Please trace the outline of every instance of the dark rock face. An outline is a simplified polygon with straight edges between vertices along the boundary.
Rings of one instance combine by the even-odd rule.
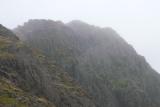
[[[92,95],[97,106],[98,107],[159,107],[160,105],[159,98],[160,100],[160,78],[159,74],[155,72],[145,60],[144,57],[137,54],[133,47],[126,43],[115,31],[110,28],[101,28],[89,25],[79,21],[72,21],[71,23],[65,24],[48,20],[32,20],[19,27],[14,30],[19,37],[32,47],[39,49],[52,61],[54,58],[54,63],[64,69],[77,81],[87,90],[90,95]]]
[[[11,31],[5,28],[5,27],[0,24],[0,36],[9,37],[10,39],[14,39],[15,40],[19,38]]]
[[[0,28],[0,77],[5,79],[2,81],[6,80],[11,82],[11,86],[16,85],[13,87],[17,87],[21,89],[25,92],[30,93],[30,95],[36,96],[34,104],[29,106],[30,103],[25,104],[30,107],[56,107],[69,107],[93,107],[95,106],[91,100],[91,96],[90,98],[85,91],[77,84],[73,81],[73,80],[67,73],[63,71],[63,68],[59,67],[53,63],[54,61],[53,59],[52,62],[47,60],[46,58],[42,53],[35,49],[31,48],[20,41],[18,39],[11,31],[2,26]],[[12,99],[7,97],[7,99],[2,96],[0,96],[0,107],[2,102],[4,107],[9,107],[4,103],[8,99]],[[42,103],[41,105],[36,102],[37,97],[44,97],[47,101]],[[4,92],[0,90],[0,95],[5,93]],[[11,103],[10,106],[14,106],[15,106],[13,102],[13,105]],[[15,99],[11,98],[15,101],[16,97],[13,98]],[[1,86],[1,88],[6,88],[2,86]],[[10,94],[16,94],[14,92]],[[45,100],[43,99],[39,99],[43,101]],[[51,104],[48,102],[52,102]],[[19,97],[21,96],[16,96]],[[1,100],[3,99],[4,101]]]

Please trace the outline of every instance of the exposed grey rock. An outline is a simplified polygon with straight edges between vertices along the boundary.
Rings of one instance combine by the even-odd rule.
[[[50,60],[54,60],[54,63],[62,67],[66,71],[87,90],[89,94],[93,97],[97,107],[159,107],[160,105],[159,98],[160,100],[160,77],[158,73],[154,71],[146,61],[144,57],[138,54],[131,45],[130,45],[117,34],[113,29],[109,28],[101,28],[87,24],[83,22],[79,21],[72,21],[71,23],[65,24],[53,21],[43,20],[32,20],[27,23],[15,29],[16,34],[20,36],[27,44],[33,47],[41,50]]]
[[[0,27],[0,39],[0,77],[6,78],[7,79],[13,82],[16,86],[29,93],[33,95],[46,98],[49,101],[53,103],[58,107],[95,107],[94,103],[92,102],[92,98],[78,85],[80,84],[76,84],[73,80],[67,73],[63,71],[64,69],[47,60],[43,54],[37,50],[30,47],[26,45],[20,41],[18,39],[12,32],[4,27]],[[29,106],[32,107],[47,107],[42,105],[40,106],[36,106],[38,105],[34,106],[34,104]],[[15,105],[10,105],[13,106]]]

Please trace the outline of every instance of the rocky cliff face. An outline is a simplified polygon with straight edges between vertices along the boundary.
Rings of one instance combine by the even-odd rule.
[[[54,61],[55,60],[50,61],[38,50],[37,50],[26,45],[16,37],[16,35],[12,33],[12,32],[1,25],[0,28],[0,106],[7,107],[12,107],[10,106],[19,107],[74,107],[94,107],[94,105],[92,101],[91,102],[91,97],[76,83],[73,80],[65,71],[64,73],[64,69],[53,63]]]
[[[14,30],[19,37],[29,45],[35,48],[39,49],[48,57],[50,61],[54,61],[54,63],[62,68],[67,72],[87,90],[89,94],[93,97],[97,107],[159,107],[160,105],[159,98],[160,100],[160,77],[158,73],[153,70],[150,66],[145,60],[143,56],[138,55],[131,45],[125,42],[115,31],[110,28],[101,28],[89,25],[85,23],[78,21],[73,21],[67,24],[63,24],[62,22],[57,22],[49,20],[30,20],[30,21],[19,27]]]

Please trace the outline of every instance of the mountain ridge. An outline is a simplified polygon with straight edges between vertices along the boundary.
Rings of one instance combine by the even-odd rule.
[[[160,106],[160,104],[158,100],[160,96],[160,83],[159,74],[152,69],[143,56],[140,56],[131,45],[130,45],[113,30],[110,28],[101,28],[90,25],[79,21],[74,23],[66,24],[61,23],[61,26],[54,21],[52,21],[52,24],[49,24],[50,29],[43,26],[47,26],[49,22],[46,20],[38,20],[39,24],[37,25],[44,24],[40,26],[33,25],[28,23],[24,26],[19,27],[14,30],[16,34],[20,36],[24,36],[23,41],[35,48],[40,49],[50,60],[55,59],[55,63],[61,67],[74,78],[74,80],[79,82],[83,88],[87,90],[89,94],[93,97],[97,107],[151,107],[149,106],[155,107]]]
[[[54,64],[54,60],[50,61],[46,59],[45,55],[44,55],[38,50],[33,48],[19,40],[15,35],[15,34],[6,28],[2,26],[1,28],[0,26],[0,34],[4,33],[3,37],[0,35],[0,106],[7,107],[13,106],[18,107],[93,107],[95,106],[93,102],[92,103],[92,98],[87,94],[85,90],[81,88],[79,84],[73,81],[73,80],[67,73],[63,71],[64,69]]]

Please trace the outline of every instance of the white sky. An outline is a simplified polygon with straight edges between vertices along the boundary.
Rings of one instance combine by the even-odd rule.
[[[147,61],[150,63],[153,68],[160,72],[160,34],[160,0],[0,0],[1,7],[0,8],[0,23],[9,28],[13,28],[20,24],[27,21],[29,19],[44,19],[61,20],[64,22],[68,22],[75,19],[78,19],[88,23],[103,27],[107,26],[111,27],[117,31],[123,38],[133,45],[137,52],[146,57]]]

